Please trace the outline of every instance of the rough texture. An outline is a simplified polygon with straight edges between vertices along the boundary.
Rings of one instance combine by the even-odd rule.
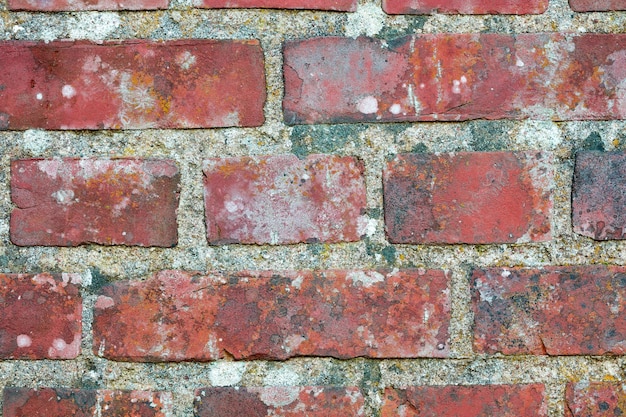
[[[38,0],[7,0],[7,5],[10,10],[43,11],[65,11],[106,10],[148,10],[163,9],[168,7],[169,0],[48,0],[44,1]]]
[[[204,162],[204,191],[206,220],[208,239],[211,244],[237,243],[276,244],[286,244],[304,242],[335,242],[359,240],[366,232],[369,220],[365,215],[366,195],[362,164],[354,158],[323,155],[312,155],[302,161],[293,155],[277,156],[212,159]]]
[[[347,11],[352,11],[356,10],[356,0],[194,0],[193,2],[195,7],[218,8],[266,8],[289,9],[311,9],[324,10]]]
[[[623,119],[626,115],[626,90],[623,80],[626,69],[626,35],[568,35],[545,33],[512,35],[498,34],[430,34],[407,36],[388,43],[372,38],[355,39],[328,37],[288,42],[284,49],[285,97],[283,103],[286,122],[291,124],[372,121],[453,121],[477,119],[516,119],[533,118],[555,120]]]
[[[200,275],[174,271],[162,272],[143,282],[118,282],[104,288],[95,305],[94,334],[94,350],[98,355],[115,360],[152,361],[214,360],[228,355],[238,359],[285,359],[297,356],[330,356],[339,358],[370,357],[378,358],[447,357],[448,351],[449,298],[447,277],[442,271],[395,270],[391,271],[318,271],[270,272]]]
[[[626,1],[622,0],[569,0],[569,4],[573,10],[581,12],[599,11],[622,10],[626,10]]]
[[[624,415],[626,412],[626,390],[624,384],[620,382],[594,382],[583,381],[576,383],[568,383],[566,390],[566,398],[565,417],[612,417]]]
[[[84,42],[0,42],[0,57],[4,64],[0,69],[0,113],[7,115],[2,128],[16,130],[33,128],[54,129],[117,129],[184,128],[237,126],[258,126],[264,122],[263,105],[265,98],[265,84],[262,52],[258,41],[189,40],[158,42],[138,40],[134,41],[104,42],[99,44]]]
[[[426,14],[430,13],[471,14],[533,14],[545,12],[548,6],[548,0],[481,0],[477,1],[457,0],[383,0],[383,8],[387,13],[394,14]]]
[[[531,385],[499,385],[471,386],[409,387],[405,389],[386,388],[381,417],[401,416],[406,417],[490,417],[494,416],[505,417],[524,417],[528,416],[541,417],[548,417],[543,384],[533,384]]]
[[[286,386],[270,387],[226,388],[201,388],[196,391],[195,416],[200,417],[228,417],[235,416],[258,417],[272,416],[293,417],[301,416],[314,417],[340,417],[349,416],[360,417],[365,416],[363,396],[357,387],[326,387],[320,386],[308,387]]]
[[[82,300],[76,284],[80,284],[80,276],[73,274],[42,274],[34,275],[0,274],[0,359],[71,359],[77,357],[80,351],[82,320]]]
[[[572,216],[573,230],[577,233],[597,240],[626,239],[626,153],[609,153],[589,151],[577,153],[572,192]]]
[[[403,154],[389,162],[383,175],[384,191],[385,224],[389,240],[394,243],[506,243],[549,240],[550,236],[551,185],[552,174],[550,164],[551,158],[543,152],[529,152],[464,153],[448,154]]]
[[[171,394],[162,392],[97,390],[63,389],[43,388],[39,389],[17,388],[4,388],[4,400],[3,417],[32,417],[36,416],[57,417],[90,417],[94,416],[105,417],[131,416],[136,417],[165,417],[171,414]]]
[[[484,353],[500,352],[507,355],[531,354],[538,355],[599,355],[610,354],[623,355],[626,351],[626,318],[623,313],[626,294],[626,267],[581,266],[577,267],[546,267],[541,269],[505,268],[491,268],[475,270],[472,275],[472,300],[475,319],[474,330],[474,345],[477,352]]]
[[[75,246],[85,243],[96,243],[108,245],[173,246],[177,241],[176,211],[178,206],[179,174],[176,164],[172,160],[106,159],[32,159],[12,161],[11,166],[11,195],[16,207],[11,214],[10,229],[12,242],[17,245]]]

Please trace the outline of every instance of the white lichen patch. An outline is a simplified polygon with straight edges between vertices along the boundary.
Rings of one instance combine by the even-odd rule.
[[[370,287],[375,284],[381,282],[385,281],[385,276],[382,274],[375,271],[350,271],[347,275],[347,279],[351,280],[354,286]]]
[[[50,358],[63,359],[68,359],[75,358],[79,353],[80,351],[81,335],[77,333],[71,343],[67,343],[64,339],[60,338],[55,338],[52,343],[48,350],[48,355]]]
[[[56,179],[62,164],[60,160],[56,159],[51,159],[47,160],[42,160],[37,162],[37,166],[40,171],[45,173],[48,177],[52,179]]]
[[[247,367],[246,363],[242,362],[216,362],[211,365],[209,372],[209,379],[212,386],[234,386],[240,383]]]
[[[177,64],[184,70],[188,70],[196,64],[196,58],[191,52],[187,51],[185,51],[177,56],[176,61]]]
[[[51,197],[59,204],[63,205],[67,205],[71,204],[74,200],[74,191],[70,189],[63,189],[55,192],[51,194]]]
[[[292,403],[298,399],[301,388],[293,386],[278,386],[274,387],[268,387],[263,389],[260,396],[261,401],[268,406],[275,407],[283,407]]]
[[[76,91],[75,89],[72,85],[66,84],[68,85],[64,85],[61,90],[62,95],[64,98],[69,99],[75,96],[76,95]]]
[[[32,344],[32,338],[25,334],[21,334],[17,336],[16,341],[17,346],[20,348],[30,347]]]
[[[287,365],[272,369],[266,374],[264,379],[263,384],[267,386],[287,386],[298,385],[300,382],[300,376]]]
[[[367,114],[373,114],[378,112],[378,101],[375,97],[371,96],[367,96],[358,101],[357,108],[360,113]]]
[[[346,36],[355,38],[361,35],[372,36],[376,35],[382,30],[386,15],[379,6],[373,3],[366,3],[368,4],[359,5],[356,12],[349,15],[345,30]]]
[[[121,21],[117,13],[109,12],[82,12],[72,16],[71,21],[69,35],[71,39],[103,40],[120,27]]]

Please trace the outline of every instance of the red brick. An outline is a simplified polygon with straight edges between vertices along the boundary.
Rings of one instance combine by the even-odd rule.
[[[285,96],[283,103],[286,122],[291,124],[375,121],[451,121],[475,119],[517,119],[588,120],[624,119],[626,115],[626,39],[625,34],[572,34],[544,33],[540,34],[424,34],[408,36],[390,42],[369,38],[354,39],[330,37],[288,42],[284,49]]]
[[[610,417],[621,416],[626,413],[626,389],[623,382],[580,382],[567,384],[566,397],[565,417]]]
[[[193,0],[194,6],[204,8],[265,8],[288,9],[310,9],[323,10],[346,11],[355,11],[357,2],[354,0]]]
[[[10,235],[13,243],[22,246],[42,245],[53,246],[74,246],[86,243],[95,243],[108,245],[173,246],[177,243],[176,213],[179,195],[179,172],[172,160],[111,159],[31,159],[12,161],[11,166],[11,186],[12,200],[18,207],[12,211],[10,222]]]
[[[626,10],[626,0],[570,0],[569,2],[572,9],[579,12],[603,11],[622,10]]]
[[[575,267],[548,267],[541,269],[503,269],[499,268],[475,270],[472,277],[473,284],[472,295],[475,319],[474,334],[474,344],[476,351],[483,353],[554,355],[597,355],[612,354],[621,355],[626,353],[626,318],[623,313],[626,297],[626,267],[579,266]]]
[[[82,301],[77,284],[80,284],[80,276],[73,274],[42,274],[34,275],[0,274],[0,359],[69,359],[77,357],[80,352],[81,337]]]
[[[115,42],[90,43],[85,41],[31,42],[0,42],[0,110],[1,129],[19,130],[32,128],[55,129],[113,129],[188,128],[238,126],[257,126],[263,123],[263,106],[265,98],[265,86],[263,56],[259,41],[180,40],[164,42],[134,40]]]
[[[167,9],[169,2],[168,0],[49,0],[45,1],[35,0],[7,0],[7,5],[9,10],[44,11],[73,11],[96,10],[146,10]]]
[[[550,223],[552,171],[550,166],[551,158],[541,151],[528,152],[459,153],[451,154],[403,154],[388,163],[383,175],[385,220],[389,240],[394,243],[508,243],[550,240]]]
[[[385,390],[381,417],[401,416],[406,417],[500,417],[547,417],[547,406],[545,401],[544,386],[539,384],[529,385],[497,385],[475,386],[417,386],[400,389],[389,388]]]
[[[450,318],[447,277],[440,271],[395,270],[390,271],[337,271],[247,272],[227,275],[217,274],[203,276],[174,271],[164,271],[143,282],[117,282],[104,288],[95,305],[94,330],[94,352],[112,360],[153,361],[214,360],[228,355],[238,359],[285,359],[298,356],[327,356],[339,358],[369,357],[382,358],[447,357],[448,353],[448,325]]]
[[[38,389],[18,388],[4,388],[4,417],[31,417],[36,416],[57,417],[90,417],[94,416],[111,417],[123,416],[144,417],[164,417],[172,414],[171,406],[172,398],[171,394],[162,392],[134,391],[91,390],[43,388]]]
[[[324,417],[365,416],[363,396],[357,387],[336,387],[314,386],[308,387],[286,386],[266,387],[204,388],[196,390],[195,417],[230,417],[235,416],[258,417],[272,416],[293,417],[305,416],[310,417]]]
[[[437,13],[458,14],[514,14],[518,15],[527,14],[539,14],[545,12],[548,6],[548,0],[482,0],[478,1],[456,0],[422,0],[418,1],[410,0],[383,0],[383,8],[387,14],[432,14]]]
[[[577,233],[597,240],[626,239],[626,153],[577,152],[572,193],[572,216],[573,230]]]
[[[357,241],[364,235],[368,224],[368,219],[364,214],[366,206],[366,194],[362,164],[354,158],[322,155],[312,155],[302,161],[293,155],[275,156],[211,159],[204,163],[204,181],[207,233],[210,244],[238,243],[259,244],[286,244],[304,242],[328,242]]]

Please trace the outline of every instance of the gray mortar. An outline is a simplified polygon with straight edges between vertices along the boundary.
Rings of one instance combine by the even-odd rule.
[[[622,357],[583,357],[485,356],[472,353],[471,316],[468,272],[473,267],[603,264],[626,265],[626,242],[598,242],[573,234],[570,221],[570,189],[575,151],[582,149],[626,150],[626,122],[477,121],[462,123],[365,124],[325,126],[286,126],[282,120],[282,49],[283,41],[318,36],[372,35],[387,39],[412,33],[475,32],[525,33],[530,32],[618,33],[626,31],[626,12],[577,14],[570,10],[566,0],[551,0],[547,13],[535,16],[388,16],[381,12],[379,1],[360,0],[358,13],[258,10],[196,10],[188,0],[175,0],[167,11],[141,12],[8,13],[5,0],[0,0],[0,40],[106,39],[165,39],[188,38],[215,39],[259,39],[264,50],[268,97],[265,109],[266,123],[258,129],[147,130],[143,131],[103,132],[0,132],[0,271],[8,273],[50,271],[78,272],[83,275],[84,319],[82,354],[74,361],[0,361],[0,389],[9,386],[36,386],[168,390],[174,394],[174,416],[191,416],[195,388],[213,385],[353,385],[361,387],[367,398],[367,415],[376,417],[384,388],[411,385],[542,383],[546,384],[550,417],[562,416],[564,386],[570,380],[625,380],[626,360]],[[275,361],[145,364],[108,361],[93,355],[91,331],[92,309],[99,287],[110,280],[141,279],[161,269],[209,270],[375,268],[380,267],[417,267],[446,269],[451,279],[452,311],[451,336],[451,359],[386,360],[309,358]],[[553,237],[552,242],[511,245],[390,245],[385,238],[382,219],[382,168],[387,160],[400,152],[433,152],[542,149],[555,154]],[[12,207],[9,190],[9,161],[17,157],[133,157],[172,158],[177,162],[182,174],[178,246],[172,249],[88,246],[73,248],[14,247],[8,239],[8,219]],[[365,161],[369,213],[376,227],[366,239],[358,243],[275,246],[208,246],[205,237],[202,196],[202,160],[210,157],[294,153],[300,156],[318,152],[353,155]]]

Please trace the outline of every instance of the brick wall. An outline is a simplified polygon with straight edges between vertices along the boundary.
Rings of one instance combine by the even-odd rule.
[[[289,0],[0,0],[0,407],[3,416],[268,416],[619,416],[626,411],[626,122],[626,2],[618,0],[447,1]]]

